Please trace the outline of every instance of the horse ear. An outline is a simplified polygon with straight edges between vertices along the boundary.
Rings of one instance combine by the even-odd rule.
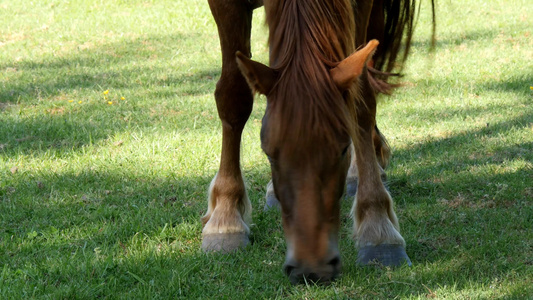
[[[347,90],[362,73],[364,67],[375,51],[376,48],[379,43],[377,40],[370,40],[365,47],[355,52],[348,57],[343,60],[334,68],[330,70],[330,74],[334,82],[340,90]]]
[[[265,95],[269,94],[277,79],[277,75],[276,71],[265,65],[254,61],[249,58],[238,50],[236,53],[236,60],[239,68],[242,74],[245,78],[249,86],[254,92],[258,92]]]

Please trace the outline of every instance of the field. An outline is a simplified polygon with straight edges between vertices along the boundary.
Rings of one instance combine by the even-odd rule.
[[[356,253],[351,237],[350,200],[343,200],[341,242],[343,274],[332,286],[291,285],[282,272],[285,244],[278,213],[261,211],[270,170],[259,144],[260,123],[266,100],[259,96],[243,136],[242,165],[253,207],[252,245],[243,251],[228,255],[202,253],[200,216],[207,210],[207,186],[219,167],[221,130],[212,93],[221,70],[217,31],[205,0],[56,1],[0,0],[0,299],[252,299],[524,299],[533,298],[533,3],[529,0],[493,0],[439,1],[437,9],[437,39],[435,52],[429,52],[430,31],[429,6],[425,0],[410,57],[401,80],[405,87],[380,100],[378,122],[394,150],[388,182],[413,266],[394,269],[355,267]],[[268,52],[263,10],[255,11],[252,48],[255,59],[267,63]]]

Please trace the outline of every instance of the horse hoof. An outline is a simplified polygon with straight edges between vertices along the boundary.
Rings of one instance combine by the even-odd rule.
[[[220,252],[227,253],[235,251],[246,247],[249,243],[249,239],[247,233],[216,233],[212,234],[207,234],[203,236],[202,243],[201,247],[203,251],[208,252]]]
[[[355,180],[351,180],[347,181],[346,186],[346,197],[351,198],[355,196],[357,191],[358,184],[358,180],[356,178]]]
[[[367,265],[380,264],[386,266],[399,266],[405,263],[409,266],[413,265],[406,253],[405,248],[401,245],[385,244],[381,244],[376,246],[366,246],[361,248],[358,253],[357,260],[357,264],[362,265]]]
[[[274,193],[268,193],[266,197],[266,203],[264,209],[264,211],[275,210],[279,211],[280,209],[280,204]]]

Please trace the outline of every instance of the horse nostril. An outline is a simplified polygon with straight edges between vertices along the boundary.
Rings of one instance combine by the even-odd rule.
[[[287,263],[284,267],[284,271],[286,275],[290,277],[292,273],[296,267],[292,265],[288,264]]]
[[[322,281],[324,279],[321,276],[316,273],[310,273],[306,275],[305,275],[303,280],[306,281],[308,281],[312,283],[326,283]]]
[[[283,267],[283,271],[289,278],[292,284],[299,284],[308,282],[317,283],[328,285],[339,275],[341,266],[340,255],[334,255],[332,258],[321,264],[315,265],[301,265],[294,260],[285,263]]]
[[[335,268],[340,265],[340,257],[338,256],[336,256],[332,258],[328,263],[330,265],[334,267]]]

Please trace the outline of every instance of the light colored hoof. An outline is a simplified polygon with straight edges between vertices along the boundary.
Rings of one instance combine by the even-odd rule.
[[[358,181],[356,177],[355,179],[353,179],[347,180],[346,185],[346,197],[350,198],[355,196],[357,191],[358,183]]]
[[[266,196],[266,203],[263,211],[274,210],[280,211],[281,209],[280,203],[279,202],[274,193],[275,192],[268,192]]]
[[[360,248],[357,257],[357,264],[362,265],[367,265],[380,264],[386,266],[393,266],[391,267],[399,266],[405,264],[412,267],[412,263],[406,253],[405,248],[401,245],[383,244],[375,246],[367,246]]]
[[[277,210],[279,211],[281,209],[280,204],[276,197],[273,195],[266,198],[266,203],[264,209],[265,211],[272,210]]]
[[[222,252],[227,253],[242,249],[246,247],[249,243],[249,239],[247,233],[217,233],[213,234],[209,234],[203,235],[202,243],[201,247],[203,251],[208,252]]]

